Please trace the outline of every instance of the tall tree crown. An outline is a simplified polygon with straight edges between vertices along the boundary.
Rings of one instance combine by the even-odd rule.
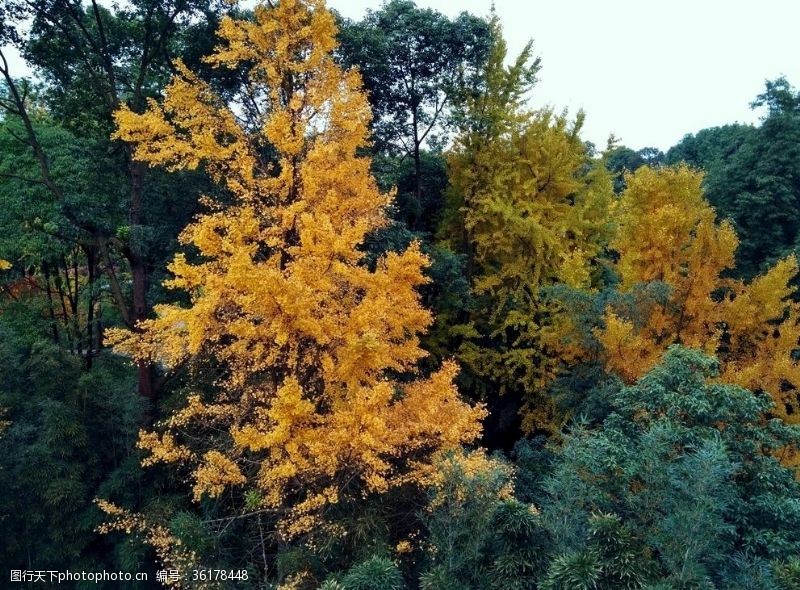
[[[415,244],[402,253],[386,255],[372,271],[361,263],[364,236],[386,224],[384,209],[391,197],[380,193],[370,173],[370,160],[358,154],[367,144],[370,110],[357,71],[343,71],[331,58],[337,28],[322,1],[284,0],[273,8],[257,6],[253,23],[224,19],[219,32],[221,43],[207,61],[218,67],[248,66],[246,95],[259,106],[261,122],[251,129],[181,63],[161,105],[153,101],[142,116],[123,108],[117,115],[119,137],[136,144],[136,158],[172,169],[203,167],[229,191],[230,205],[206,200],[210,210],[185,229],[181,240],[200,254],[195,261],[179,253],[169,268],[175,276],[168,285],[190,294],[190,306],[160,305],[157,318],[142,323],[143,335],[120,334],[120,348],[173,366],[198,355],[210,355],[226,368],[221,391],[213,400],[191,395],[188,405],[167,422],[165,432],[144,434],[139,444],[152,452],[147,461],[185,461],[192,464],[196,496],[219,495],[230,486],[241,486],[261,493],[261,504],[283,515],[286,535],[309,530],[319,509],[348,495],[377,492],[423,478],[432,453],[476,438],[483,410],[462,404],[452,383],[457,368],[450,362],[429,378],[399,381],[391,376],[410,371],[423,355],[418,336],[431,323],[431,315],[420,303],[416,288],[423,284],[426,259]],[[224,433],[197,448],[178,434],[190,424],[224,426]]]

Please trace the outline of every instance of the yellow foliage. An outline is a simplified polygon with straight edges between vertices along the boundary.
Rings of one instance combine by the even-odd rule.
[[[11,268],[12,267],[11,263],[3,259],[0,259],[0,270],[7,270]]]
[[[571,125],[566,118],[546,110],[532,113],[511,114],[505,130],[496,137],[485,138],[470,136],[462,138],[448,160],[452,189],[463,197],[463,222],[480,271],[476,274],[475,288],[478,293],[489,292],[503,302],[518,297],[522,290],[532,294],[543,284],[562,281],[581,286],[590,286],[590,262],[599,251],[607,224],[607,209],[611,193],[610,179],[599,167],[587,176],[581,172],[591,164],[579,134],[582,118]]]
[[[657,169],[647,167],[639,168],[635,174],[626,176],[627,188],[612,210],[618,229],[610,246],[620,254],[617,269],[623,281],[623,288],[629,288],[636,283],[655,280],[666,282],[683,291],[704,292],[710,281],[715,281],[721,271],[733,267],[735,250],[738,244],[733,229],[728,222],[716,225],[714,211],[703,198],[701,186],[703,176],[683,166]]]
[[[183,461],[193,458],[193,453],[185,446],[177,444],[174,437],[171,433],[167,432],[160,435],[152,432],[141,431],[139,435],[139,439],[137,444],[138,448],[149,451],[150,454],[144,458],[142,462],[145,467],[160,462],[168,463]]]
[[[592,288],[592,261],[598,256],[608,229],[608,205],[612,193],[610,178],[600,167],[585,173],[592,164],[578,135],[580,119],[570,127],[566,119],[544,111],[514,117],[505,132],[493,138],[466,137],[450,157],[451,190],[460,194],[468,248],[474,255],[472,279],[475,296],[484,303],[471,319],[476,342],[467,341],[460,349],[459,359],[494,385],[500,393],[510,389],[524,390],[527,400],[524,412],[526,429],[558,429],[560,418],[541,392],[572,358],[573,346],[565,340],[568,320],[554,303],[541,299],[540,288],[560,281],[575,287]]]
[[[662,350],[657,347],[653,347],[644,335],[637,333],[632,322],[624,320],[609,310],[604,317],[604,329],[594,331],[604,350],[606,367],[619,375],[628,382],[634,382],[657,363],[661,356]]]
[[[410,553],[414,550],[412,543],[408,539],[403,539],[396,544],[395,548],[395,552],[399,555]]]
[[[727,362],[723,365],[722,378],[753,390],[764,390],[772,396],[776,404],[774,413],[788,423],[800,423],[800,398],[797,393],[800,386],[800,364],[795,359],[794,354],[800,338],[800,306],[793,298],[796,288],[790,284],[798,272],[798,264],[793,255],[776,264],[764,274],[756,278],[748,285],[734,281],[732,288],[733,294],[725,300],[723,319],[729,339],[720,355]]]
[[[153,548],[159,561],[165,569],[176,570],[180,572],[188,572],[201,567],[197,555],[192,551],[182,546],[181,540],[173,536],[166,526],[148,521],[140,515],[131,513],[105,500],[97,500],[96,504],[108,517],[107,521],[97,528],[97,532],[104,534],[117,531],[139,536],[149,545]],[[169,578],[161,583],[169,587],[177,589],[185,587],[181,578]],[[215,588],[214,582],[198,580],[192,583],[192,588],[198,590]]]
[[[611,179],[602,164],[592,160],[579,134],[583,121],[582,113],[573,121],[548,109],[529,111],[523,100],[537,66],[531,65],[529,45],[511,65],[506,65],[506,48],[498,23],[494,20],[494,43],[483,77],[482,91],[465,100],[463,126],[448,157],[449,180],[448,203],[439,234],[445,243],[468,254],[467,270],[477,302],[474,311],[442,328],[458,350],[458,359],[484,382],[487,396],[513,391],[524,394],[523,420],[525,429],[558,431],[562,418],[543,389],[570,362],[577,349],[569,340],[568,320],[556,304],[541,297],[541,287],[560,282],[588,289],[596,283],[594,259],[599,255],[610,231],[608,211],[613,192]],[[443,321],[454,319],[444,314]]]
[[[343,72],[332,59],[336,30],[333,17],[319,0],[283,0],[274,8],[256,7],[253,22],[224,19],[219,30],[220,43],[206,62],[216,67],[248,67],[246,94],[259,102],[260,121],[243,126],[230,108],[180,62],[162,104],[152,103],[143,115],[124,109],[117,113],[117,137],[135,143],[137,159],[172,169],[204,167],[215,181],[227,187],[233,202],[225,206],[206,199],[209,210],[185,229],[180,240],[199,251],[199,262],[178,254],[168,268],[173,275],[167,286],[189,293],[190,306],[158,306],[156,318],[140,323],[141,333],[111,333],[118,350],[173,366],[198,356],[212,356],[225,367],[226,375],[214,400],[191,395],[186,406],[163,424],[163,433],[143,433],[139,445],[151,453],[146,461],[186,463],[192,468],[195,499],[234,488],[258,490],[264,509],[285,515],[280,529],[287,537],[305,532],[319,524],[319,514],[343,495],[379,493],[406,482],[419,482],[434,453],[475,440],[485,410],[462,403],[454,385],[456,366],[448,362],[428,379],[398,381],[388,376],[411,372],[424,354],[418,339],[433,320],[418,298],[427,259],[415,243],[404,252],[387,254],[372,271],[362,264],[360,247],[366,235],[386,224],[385,208],[391,197],[380,192],[370,173],[370,161],[358,151],[368,145],[370,111],[357,71]],[[212,449],[195,449],[187,430],[212,427],[225,435],[214,439]],[[276,163],[264,162],[262,146],[270,146],[277,155]]]
[[[702,197],[702,175],[685,167],[654,169],[646,167],[627,177],[627,188],[613,210],[619,225],[610,246],[620,255],[616,266],[625,291],[640,283],[659,280],[669,286],[670,293],[666,304],[654,306],[649,312],[635,309],[637,328],[632,320],[619,317],[612,308],[606,311],[604,328],[595,333],[604,350],[606,366],[631,383],[652,368],[669,345],[679,343],[717,355],[721,362],[721,379],[750,389],[767,391],[776,402],[775,414],[792,424],[799,421],[797,388],[800,384],[800,364],[794,359],[793,351],[798,348],[800,308],[792,299],[795,289],[790,283],[799,271],[794,256],[783,260],[748,284],[725,278],[724,273],[733,267],[737,238],[729,222],[716,223],[714,211]]]
[[[194,487],[194,500],[199,501],[205,493],[214,498],[220,494],[229,486],[246,484],[246,479],[233,461],[218,451],[214,450],[206,453],[194,472],[196,483]]]
[[[427,507],[428,510],[437,509],[444,501],[458,505],[469,501],[471,496],[482,496],[489,492],[498,499],[507,500],[514,498],[514,470],[510,465],[486,454],[485,450],[481,449],[470,452],[465,452],[443,455],[435,464],[429,484],[434,492],[434,498]],[[497,489],[493,489],[497,475],[501,475],[502,483]]]

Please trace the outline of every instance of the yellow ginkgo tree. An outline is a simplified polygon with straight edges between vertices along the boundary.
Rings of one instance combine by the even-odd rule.
[[[585,143],[579,138],[584,116],[580,113],[573,122],[549,109],[531,111],[524,103],[539,64],[531,59],[530,44],[511,65],[506,65],[506,49],[497,20],[493,22],[494,43],[480,86],[462,102],[462,127],[448,158],[449,202],[439,235],[448,246],[466,254],[468,273],[477,306],[451,323],[449,334],[455,341],[459,360],[484,382],[487,396],[515,393],[523,398],[523,429],[557,430],[561,421],[544,389],[571,359],[564,337],[568,332],[567,317],[542,295],[542,288],[560,282],[582,287],[591,287],[595,259],[601,251],[610,226],[607,212],[612,194],[612,182],[601,162],[592,159]]]
[[[644,167],[627,177],[627,187],[613,211],[617,229],[610,246],[619,256],[615,266],[621,280],[620,291],[630,291],[638,284],[660,281],[668,288],[668,296],[658,305],[639,306],[625,314],[611,306],[606,311],[602,327],[596,330],[606,368],[632,383],[656,365],[668,346],[677,343],[703,350],[718,357],[721,363],[721,379],[754,390],[765,390],[775,399],[774,413],[789,423],[800,423],[800,365],[796,358],[800,336],[800,309],[792,282],[798,271],[797,260],[792,256],[780,261],[748,283],[727,278],[724,272],[733,268],[738,241],[733,226],[728,221],[716,222],[714,211],[704,199],[701,186],[702,174],[685,167],[655,169]]]
[[[147,453],[145,463],[179,464],[188,469],[195,497],[242,497],[242,511],[273,515],[279,537],[286,540],[320,525],[324,511],[340,502],[426,481],[437,453],[469,443],[479,435],[484,409],[463,403],[453,383],[458,369],[450,362],[426,378],[415,374],[416,364],[424,355],[418,339],[433,320],[418,296],[427,260],[416,244],[380,259],[373,270],[361,262],[363,238],[386,223],[385,209],[392,196],[380,193],[370,173],[370,160],[360,154],[367,145],[371,113],[357,71],[343,71],[332,58],[337,26],[322,0],[282,0],[273,7],[257,6],[252,21],[224,19],[218,32],[220,43],[205,62],[219,68],[244,68],[248,76],[241,92],[257,115],[243,122],[243,109],[229,106],[180,62],[161,104],[153,101],[142,115],[123,108],[117,114],[118,138],[135,144],[137,159],[172,170],[202,168],[225,190],[221,200],[204,199],[207,210],[183,231],[181,239],[191,254],[177,254],[169,268],[174,277],[167,286],[188,293],[189,304],[159,306],[155,317],[138,326],[142,331],[113,333],[119,351],[174,367],[194,358],[212,358],[221,371],[214,395],[190,394],[184,406],[153,431],[142,433],[139,444]]]

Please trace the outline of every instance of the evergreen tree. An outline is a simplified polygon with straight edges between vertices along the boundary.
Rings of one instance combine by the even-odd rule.
[[[734,275],[745,278],[752,277],[797,248],[799,226],[797,221],[800,210],[800,133],[800,96],[784,77],[766,82],[765,90],[752,104],[752,108],[763,108],[767,111],[758,127],[731,125],[703,130],[692,136],[688,136],[668,152],[669,162],[683,161],[708,172],[704,185],[708,199],[721,219],[731,218],[741,242]]]
[[[669,348],[661,363],[631,386],[620,387],[611,398],[612,412],[597,429],[577,428],[567,436],[555,467],[544,486],[546,493],[540,500],[542,520],[554,540],[553,549],[557,557],[551,563],[545,588],[639,588],[660,579],[675,588],[718,587],[733,588],[771,562],[787,564],[800,548],[800,487],[791,470],[782,466],[776,454],[800,440],[798,428],[764,416],[772,404],[769,399],[736,386],[718,383],[719,363],[698,352],[677,346]],[[773,583],[746,587],[775,588]]]

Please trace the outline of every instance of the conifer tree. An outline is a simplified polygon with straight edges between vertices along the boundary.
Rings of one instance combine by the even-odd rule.
[[[225,202],[206,199],[207,210],[183,231],[182,242],[197,255],[178,254],[172,263],[170,287],[188,293],[190,304],[158,306],[158,316],[140,324],[141,333],[116,333],[119,350],[173,367],[196,357],[211,358],[223,368],[215,396],[194,395],[155,432],[142,433],[139,446],[147,451],[146,463],[180,464],[189,467],[195,498],[226,496],[242,511],[270,515],[284,541],[319,527],[323,511],[339,502],[378,495],[398,486],[423,482],[430,472],[434,454],[476,439],[484,411],[461,402],[453,382],[458,369],[449,361],[427,378],[415,374],[416,362],[424,356],[418,337],[431,324],[431,315],[420,303],[417,289],[427,281],[422,273],[427,261],[417,244],[379,260],[373,271],[361,262],[363,238],[386,223],[385,208],[392,196],[380,193],[370,173],[370,160],[359,155],[367,145],[370,111],[358,72],[341,70],[330,55],[336,45],[334,19],[321,0],[283,0],[274,7],[256,6],[253,22],[224,19],[219,30],[220,43],[206,61],[217,68],[247,68],[247,82],[240,95],[257,107],[262,119],[253,129],[241,125],[236,113],[180,62],[162,104],[152,103],[142,116],[123,108],[117,113],[118,137],[135,144],[137,159],[173,170],[202,166],[228,193]]]
[[[576,427],[563,438],[553,470],[542,482],[543,494],[535,499],[541,510],[542,524],[550,533],[549,549],[554,555],[540,589],[602,588],[779,588],[769,571],[770,562],[789,568],[800,547],[800,486],[793,471],[780,464],[774,454],[800,442],[800,428],[764,418],[772,400],[735,385],[719,382],[719,361],[702,353],[676,345],[669,348],[657,365],[630,386],[618,384],[609,390],[610,412],[603,422],[592,428]],[[765,578],[761,584],[751,582],[757,575]]]

